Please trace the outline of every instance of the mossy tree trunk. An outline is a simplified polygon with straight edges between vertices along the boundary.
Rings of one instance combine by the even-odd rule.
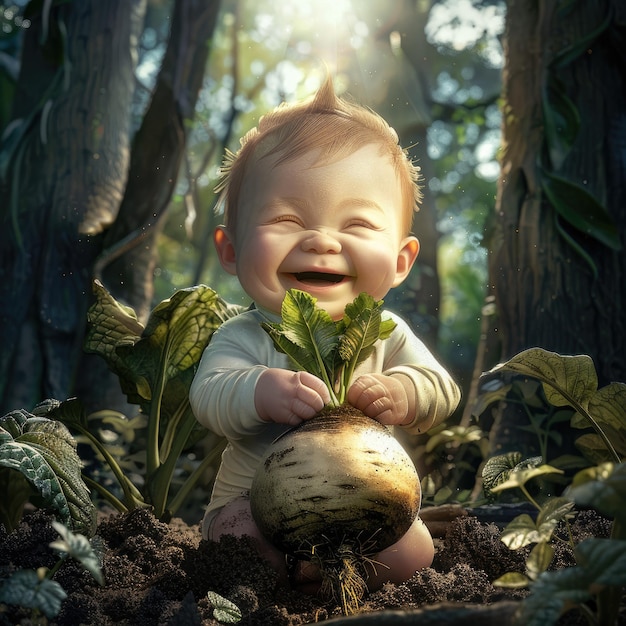
[[[152,99],[139,132],[132,139],[130,125],[137,47],[146,7],[145,0],[75,0],[64,4],[30,3],[31,29],[26,33],[13,115],[17,131],[1,148],[8,154],[7,142],[13,142],[9,169],[1,190],[4,200],[0,210],[0,411],[29,407],[44,398],[65,399],[79,391],[89,408],[115,408],[103,398],[119,398],[118,383],[106,375],[106,368],[97,360],[83,360],[82,346],[94,272],[100,274],[115,296],[145,314],[151,305],[155,234],[174,187],[186,140],[184,122],[193,116],[220,1],[175,0],[168,48]]]
[[[504,43],[502,168],[492,230],[490,234],[489,295],[496,305],[479,355],[487,368],[533,346],[564,354],[588,354],[594,359],[600,386],[614,380],[626,381],[626,323],[625,300],[626,256],[623,251],[626,214],[626,8],[620,0],[566,3],[555,0],[508,0]],[[485,429],[491,427],[489,440],[492,454],[516,449],[528,457],[539,453],[537,436],[518,430],[529,425],[525,408],[513,402],[501,402],[491,415],[483,415]],[[550,454],[576,453],[569,428],[564,428],[562,444]],[[511,377],[503,375],[504,384],[512,383]]]
[[[621,0],[563,3],[556,0],[509,0],[505,38],[502,171],[499,185],[494,228],[490,241],[490,287],[497,306],[497,319],[492,331],[498,339],[502,352],[491,355],[491,360],[506,359],[526,348],[536,346],[564,354],[588,354],[594,359],[601,384],[614,380],[626,381],[626,256],[622,247],[626,230],[626,6]],[[609,226],[603,223],[600,207],[604,208]]]

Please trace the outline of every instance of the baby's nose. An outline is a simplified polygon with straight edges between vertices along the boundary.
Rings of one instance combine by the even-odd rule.
[[[302,249],[307,252],[314,252],[322,254],[327,253],[337,253],[341,252],[342,248],[341,244],[337,238],[327,231],[319,230],[312,230],[307,232],[302,242]]]

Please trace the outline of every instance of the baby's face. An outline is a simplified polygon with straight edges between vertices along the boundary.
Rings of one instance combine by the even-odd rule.
[[[315,165],[315,152],[275,166],[276,156],[255,162],[241,191],[235,247],[236,274],[245,291],[258,305],[279,314],[286,290],[295,288],[308,292],[318,300],[318,305],[327,310],[333,319],[341,319],[346,305],[363,291],[378,299],[382,298],[405,278],[417,255],[420,246],[414,237],[404,237],[402,230],[402,196],[396,174],[389,158],[380,154],[377,145],[367,145],[341,160],[323,165]]]

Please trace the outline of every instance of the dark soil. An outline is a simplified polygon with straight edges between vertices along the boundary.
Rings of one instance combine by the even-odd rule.
[[[170,525],[158,521],[145,509],[127,515],[112,514],[102,518],[97,535],[103,542],[102,559],[106,584],[102,588],[74,561],[66,561],[54,577],[67,593],[60,614],[49,624],[72,625],[218,625],[206,592],[213,591],[236,604],[243,613],[241,625],[288,626],[313,623],[331,619],[333,624],[473,624],[505,626],[512,623],[516,602],[528,592],[522,590],[512,591],[494,587],[490,582],[508,571],[523,571],[526,551],[510,552],[499,539],[499,527],[465,514],[442,524],[433,515],[432,530],[436,536],[437,551],[433,566],[418,573],[403,585],[389,585],[365,598],[360,615],[342,618],[336,604],[279,586],[275,574],[257,554],[249,540],[225,537],[220,543],[201,541],[199,528],[175,519]],[[8,536],[0,525],[0,579],[15,569],[52,567],[57,559],[47,545],[58,537],[50,525],[50,517],[40,511],[25,516],[20,528]],[[608,524],[591,513],[582,513],[574,525],[574,533],[579,540],[589,535],[606,536]],[[46,623],[32,620],[32,612],[13,606],[0,605],[0,625]],[[556,555],[555,566],[561,567],[573,564],[571,555],[564,549]],[[478,614],[457,618],[458,606],[471,604]],[[573,611],[562,618],[559,624],[582,624]]]

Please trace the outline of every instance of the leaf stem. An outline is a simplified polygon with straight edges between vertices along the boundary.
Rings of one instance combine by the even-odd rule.
[[[524,484],[518,486],[520,487],[520,488],[529,502],[536,508],[541,512],[542,508],[531,495]]]
[[[127,509],[133,509],[144,504],[144,499],[142,495],[132,482],[126,476],[115,459],[108,450],[106,446],[92,433],[79,423],[73,423],[70,425],[87,438],[94,449],[100,453],[111,470],[118,483],[123,491]],[[91,479],[92,485],[98,485],[99,490],[107,490]]]
[[[83,480],[90,488],[96,491],[118,511],[121,513],[127,513],[130,509],[109,490],[88,476],[83,474]]]
[[[166,381],[167,355],[169,351],[171,343],[171,337],[169,332],[162,348],[159,360],[159,367],[156,378],[152,397],[150,401],[150,414],[148,420],[147,431],[146,454],[146,480],[155,473],[160,464],[159,444],[160,416],[161,407]]]
[[[215,461],[223,451],[227,440],[223,440],[214,446],[214,447],[203,459],[200,463],[185,481],[174,497],[169,503],[168,508],[172,515],[176,513],[187,497],[211,463]]]

